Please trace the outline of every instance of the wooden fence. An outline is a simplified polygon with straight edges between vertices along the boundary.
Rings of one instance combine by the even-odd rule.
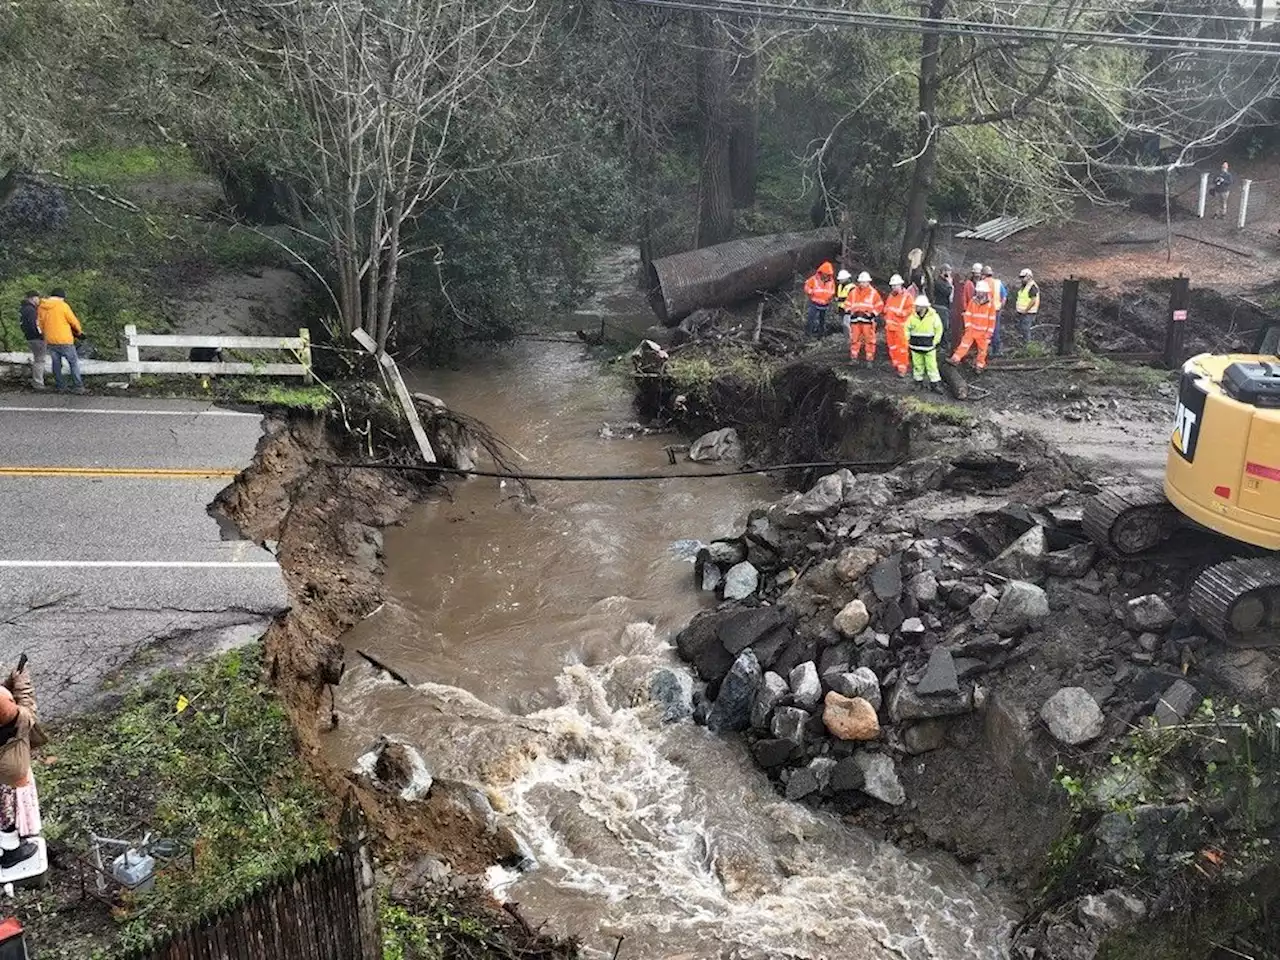
[[[127,953],[120,960],[380,960],[382,952],[377,920],[377,901],[370,856],[365,848],[339,851],[308,863],[212,913],[171,937],[166,943]]]
[[[126,325],[121,340],[127,359],[123,361],[79,360],[83,375],[129,375],[134,378],[144,374],[238,375],[243,376],[298,376],[310,383],[312,375],[312,362],[309,330],[301,328],[297,337],[270,337],[139,334],[135,325]],[[283,352],[290,354],[292,362],[201,362],[186,360],[141,360],[141,349],[175,349],[188,351],[192,348],[217,348],[227,350]],[[0,364],[29,365],[32,358],[30,352],[0,352]],[[51,369],[51,363],[46,360],[46,369]]]

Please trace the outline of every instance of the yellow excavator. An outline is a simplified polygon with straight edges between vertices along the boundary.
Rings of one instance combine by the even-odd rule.
[[[1188,600],[1190,611],[1211,636],[1238,647],[1280,645],[1280,552],[1280,487],[1280,361],[1273,344],[1261,345],[1261,354],[1197,355],[1184,364],[1162,487],[1104,490],[1085,505],[1083,520],[1085,532],[1110,554],[1126,557],[1149,553],[1161,546],[1179,527],[1193,526],[1235,541],[1237,558],[1207,567],[1194,581]]]

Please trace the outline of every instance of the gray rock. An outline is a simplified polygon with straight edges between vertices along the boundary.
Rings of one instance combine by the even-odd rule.
[[[940,720],[926,720],[911,725],[903,732],[902,739],[904,748],[909,755],[917,755],[939,749],[945,744],[946,729],[944,723]]]
[[[690,461],[705,462],[713,462],[727,459],[732,460],[740,459],[742,455],[741,443],[736,430],[730,426],[704,434],[692,443],[687,455]]]
[[[1161,727],[1175,725],[1184,721],[1194,713],[1203,699],[1198,690],[1186,680],[1178,679],[1163,693],[1154,710],[1154,717]]]
[[[836,759],[825,756],[818,756],[809,762],[807,769],[812,773],[819,784],[819,788],[825,790],[829,786],[832,774],[837,763]]]
[[[771,732],[775,738],[787,740],[796,744],[804,743],[806,726],[810,718],[809,714],[800,708],[783,706],[775,708],[771,724]]]
[[[821,478],[811,489],[786,508],[786,513],[792,516],[805,517],[819,517],[832,513],[843,504],[846,490],[853,485],[853,475],[845,469]]]
[[[1159,633],[1168,629],[1176,621],[1176,616],[1165,600],[1158,595],[1150,594],[1128,600],[1124,610],[1124,620],[1126,627],[1137,632],[1152,632]]]
[[[743,539],[733,539],[731,540],[715,540],[706,546],[706,560],[726,568],[733,566],[747,559],[748,549]]]
[[[895,722],[959,715],[970,712],[973,708],[972,690],[963,686],[956,694],[923,696],[919,695],[913,687],[904,681],[896,684],[888,700],[889,717]]]
[[[701,590],[705,592],[714,592],[720,586],[723,581],[723,575],[720,567],[713,563],[705,563],[702,568],[702,573],[699,585]]]
[[[1096,738],[1101,734],[1104,722],[1103,713],[1094,699],[1083,687],[1068,687],[1058,690],[1040,709],[1040,716],[1056,740],[1068,745],[1080,745]]]
[[[1050,613],[1047,596],[1042,588],[1028,582],[1013,579],[1005,586],[995,613],[990,622],[992,628],[1001,635],[1010,636],[1018,634],[1048,618]]]
[[[884,601],[897,600],[901,597],[903,590],[903,584],[900,555],[895,554],[875,564],[870,571],[869,578],[871,587],[878,599]]]
[[[820,786],[815,772],[809,768],[805,767],[794,770],[786,784],[785,793],[786,798],[790,800],[798,800],[818,791]]]
[[[707,721],[707,728],[716,732],[746,730],[750,723],[752,705],[763,679],[760,665],[753,651],[747,648],[740,653],[720,687],[719,693],[711,708]]]
[[[377,788],[394,793],[404,800],[414,801],[423,799],[431,791],[434,781],[420,753],[413,746],[385,736],[379,736],[369,751],[357,758],[356,769],[373,783]]]
[[[859,697],[866,700],[878,711],[882,704],[882,695],[879,681],[874,671],[867,667],[860,667],[853,671],[831,676],[829,680],[830,688],[841,695],[852,698]]]
[[[662,718],[666,723],[689,719],[693,712],[693,695],[694,685],[693,678],[684,670],[664,667],[657,670],[651,675],[649,683],[649,698],[661,708]]]
[[[863,770],[856,756],[849,756],[839,760],[831,772],[829,780],[829,787],[832,792],[849,792],[862,790],[865,780]]]
[[[989,566],[990,569],[1013,580],[1036,581],[1043,579],[1044,572],[1043,565],[1047,544],[1044,528],[1037,525],[1030,528],[1005,549]]]
[[[836,616],[833,621],[834,628],[843,636],[850,638],[856,637],[867,627],[870,617],[865,605],[861,600],[855,599],[846,604]]]
[[[744,561],[730,568],[725,575],[724,582],[724,599],[729,600],[742,600],[754,595],[758,589],[759,581],[759,574],[756,568],[751,563]]]
[[[758,659],[762,656],[759,647],[769,642],[779,632],[786,641],[790,639],[790,617],[778,607],[760,607],[746,610],[735,610],[728,614],[720,614],[716,626],[716,634],[724,649],[731,657],[735,657],[749,646],[757,649]]]
[[[933,603],[937,600],[939,592],[938,580],[933,572],[927,570],[919,573],[912,577],[908,584],[908,590],[918,603],[926,606]]]
[[[979,597],[970,604],[968,608],[970,615],[978,625],[986,625],[994,615],[999,605],[999,599],[986,593],[982,593]]]
[[[1110,812],[1103,815],[1094,830],[1095,839],[1094,856],[1102,862],[1128,871],[1145,870],[1157,876],[1165,876],[1182,868],[1177,855],[1196,846],[1198,832],[1191,803],[1180,803],[1169,805],[1142,804],[1123,811]]]
[[[792,669],[790,673],[790,689],[792,698],[795,704],[806,710],[811,711],[816,707],[822,697],[822,687],[816,666],[812,661],[806,661]]]
[[[1066,549],[1047,553],[1044,558],[1043,568],[1047,575],[1075,579],[1084,577],[1092,567],[1096,557],[1096,547],[1091,543],[1078,543]]]
[[[916,686],[915,692],[920,696],[955,695],[959,693],[959,681],[952,654],[944,648],[938,647],[932,651],[925,672]]]
[[[797,743],[793,740],[782,738],[775,739],[763,739],[756,742],[752,747],[752,754],[758,764],[762,767],[770,769],[781,766],[789,760],[798,749]]]
[[[906,794],[898,777],[892,759],[884,753],[872,753],[863,751],[855,754],[855,759],[862,772],[864,779],[862,791],[872,797],[893,806],[901,806],[906,800]]]
[[[724,617],[715,611],[697,615],[676,637],[677,650],[684,660],[692,663],[701,679],[711,683],[719,683],[732,665],[734,656],[727,651],[720,641],[719,630]],[[741,611],[752,615],[758,611]]]
[[[1160,646],[1160,639],[1156,634],[1150,633],[1143,633],[1138,638],[1138,644],[1140,649],[1145,652],[1150,653],[1154,652]]]
[[[899,630],[905,635],[917,636],[926,632],[925,625],[920,617],[912,617],[904,619]]]
[[[1087,928],[1099,931],[1111,931],[1118,930],[1131,926],[1146,916],[1147,909],[1143,900],[1129,892],[1122,889],[1116,888],[1097,895],[1086,895],[1077,902],[1077,912],[1080,922]]]
[[[752,704],[750,725],[753,729],[768,730],[770,720],[775,709],[789,695],[789,688],[786,680],[776,673],[766,672],[763,676],[761,685]]]
[[[967,677],[981,672],[986,665],[984,661],[979,659],[964,657],[955,657],[954,663],[958,679],[962,680]]]
[[[972,604],[985,594],[980,586],[969,582],[959,581],[952,584],[945,592],[948,605],[953,609],[960,610],[971,608]]]
[[[904,623],[905,615],[902,607],[897,600],[891,600],[884,603],[877,618],[877,625],[880,632],[891,634],[897,631]]]

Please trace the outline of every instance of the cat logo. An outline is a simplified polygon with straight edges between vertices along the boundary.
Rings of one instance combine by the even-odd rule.
[[[1196,378],[1188,374],[1183,375],[1175,416],[1171,442],[1175,450],[1188,462],[1193,462],[1202,424],[1206,395],[1200,388]]]

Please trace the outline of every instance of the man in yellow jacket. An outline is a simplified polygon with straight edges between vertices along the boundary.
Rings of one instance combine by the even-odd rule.
[[[931,306],[927,296],[922,294],[915,298],[913,311],[907,319],[905,330],[911,357],[913,378],[917,389],[923,390],[927,374],[930,391],[940,392],[940,372],[937,359],[937,349],[944,333],[943,324],[938,314]]]
[[[66,291],[59,288],[53,290],[50,296],[43,299],[39,302],[37,320],[39,329],[45,341],[51,360],[56,389],[61,392],[65,389],[62,371],[62,360],[66,359],[75,393],[85,393],[79,366],[79,359],[74,340],[83,334],[82,325],[66,301]]]

